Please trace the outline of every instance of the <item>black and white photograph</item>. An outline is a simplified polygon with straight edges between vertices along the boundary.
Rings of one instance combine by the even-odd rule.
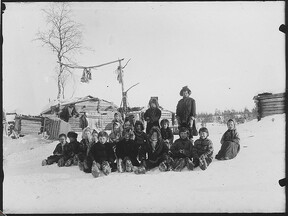
[[[285,108],[286,86],[285,40],[287,28],[285,24],[285,1],[145,2],[72,2],[2,2],[2,75],[3,187],[1,215],[18,214],[83,214],[106,213],[284,213],[286,209],[285,180],[285,134],[286,122]]]

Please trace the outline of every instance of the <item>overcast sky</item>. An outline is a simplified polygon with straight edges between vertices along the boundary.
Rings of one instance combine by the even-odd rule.
[[[73,19],[83,25],[83,39],[84,45],[92,49],[83,51],[81,55],[74,56],[79,65],[96,65],[115,60],[119,58],[132,59],[124,71],[124,79],[125,89],[136,83],[141,83],[128,92],[128,102],[130,106],[147,106],[150,96],[158,96],[160,105],[165,108],[174,111],[180,97],[179,92],[183,86],[188,85],[192,92],[192,96],[196,101],[197,112],[214,112],[216,108],[221,110],[230,109],[242,110],[246,107],[250,109],[254,108],[253,96],[263,92],[281,93],[285,91],[285,35],[277,29],[284,23],[284,1],[282,2],[212,2],[201,3],[197,2],[173,3],[71,3],[73,14]],[[6,10],[3,15],[3,105],[7,112],[18,108],[25,114],[39,114],[50,99],[56,99],[57,93],[57,88],[55,76],[56,56],[46,47],[42,47],[41,43],[33,41],[37,31],[46,29],[45,18],[41,9],[48,7],[50,3],[6,3]],[[74,96],[85,96],[90,95],[114,102],[119,106],[121,101],[121,86],[116,79],[115,70],[118,64],[112,64],[92,71],[92,81],[88,84],[79,82],[83,71],[74,69],[75,79],[75,89]],[[66,98],[71,98],[73,81],[66,91]]]

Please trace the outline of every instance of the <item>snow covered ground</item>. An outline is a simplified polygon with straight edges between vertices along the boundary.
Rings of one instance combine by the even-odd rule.
[[[26,136],[17,140],[12,140],[4,137],[3,149],[4,163],[3,201],[4,213],[71,213],[138,212],[285,212],[285,188],[279,187],[278,180],[285,178],[285,114],[266,117],[259,122],[255,120],[238,126],[241,142],[241,149],[239,154],[235,159],[228,161],[220,161],[214,160],[207,170],[203,171],[197,168],[193,171],[188,171],[186,167],[182,172],[170,172],[162,173],[156,169],[149,172],[144,175],[137,175],[133,173],[115,173],[95,179],[92,175],[80,172],[77,166],[59,168],[56,164],[49,166],[41,167],[41,161],[52,153],[57,143],[41,139],[41,137]],[[226,125],[211,125],[207,125],[210,134],[210,138],[214,144],[214,157],[220,149],[219,139],[226,130]]]

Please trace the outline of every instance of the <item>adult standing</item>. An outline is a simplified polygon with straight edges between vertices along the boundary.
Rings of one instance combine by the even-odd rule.
[[[149,107],[144,114],[144,120],[147,121],[146,132],[148,134],[149,134],[152,127],[155,126],[159,128],[160,128],[159,119],[160,121],[161,115],[161,110],[159,108],[158,100],[155,98],[151,98],[149,102]]]
[[[196,104],[194,99],[190,97],[191,93],[191,90],[187,87],[189,86],[185,86],[181,89],[180,94],[180,96],[184,97],[178,102],[176,110],[176,116],[178,123],[178,128],[184,127],[188,129],[189,131],[189,137],[190,139],[193,138],[192,128],[193,124],[194,119],[195,121],[196,113]]]

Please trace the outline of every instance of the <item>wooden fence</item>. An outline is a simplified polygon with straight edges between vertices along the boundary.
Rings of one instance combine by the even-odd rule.
[[[28,116],[22,115],[19,115],[15,116],[15,125],[14,129],[18,134],[27,135],[31,134],[34,135],[41,133],[43,124],[44,118],[36,116]]]
[[[269,93],[265,93],[263,94],[259,94],[253,98],[256,105],[258,117],[258,121],[259,120],[264,117],[277,114],[281,114],[285,113],[285,93],[273,94]]]
[[[70,131],[71,131],[71,125],[68,123],[60,119],[56,118],[55,119],[49,118],[45,118],[44,123],[44,130],[47,134],[48,135],[48,139],[53,140],[59,139],[57,138],[60,136],[58,135],[63,133],[66,134]]]

